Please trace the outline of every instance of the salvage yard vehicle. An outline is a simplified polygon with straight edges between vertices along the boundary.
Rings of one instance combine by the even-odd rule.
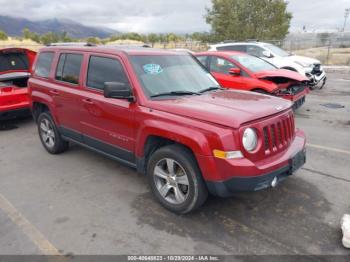
[[[282,49],[272,44],[254,41],[248,42],[228,42],[212,45],[209,50],[212,51],[235,51],[244,52],[261,58],[281,69],[285,69],[297,72],[309,79],[309,85],[311,89],[317,88],[322,89],[326,83],[327,78],[324,70],[319,60],[307,57],[294,55],[285,51]]]
[[[4,120],[19,117],[30,116],[29,101],[27,85],[27,82],[30,76],[30,71],[36,55],[36,52],[22,48],[5,48],[0,50],[0,120]]]
[[[238,191],[255,191],[277,186],[279,182],[290,176],[305,163],[305,136],[303,132],[295,128],[294,115],[289,101],[265,95],[242,91],[222,89],[217,82],[194,57],[186,53],[145,48],[128,49],[108,47],[62,47],[57,46],[41,48],[33,69],[33,75],[29,81],[32,113],[37,123],[39,136],[44,147],[50,154],[60,154],[69,148],[69,142],[76,143],[134,168],[139,172],[147,175],[150,187],[156,199],[166,208],[176,213],[182,214],[187,213],[201,206],[205,201],[209,192],[222,197],[227,197]]]
[[[295,110],[305,103],[305,98],[309,91],[307,84],[307,78],[299,74],[299,73],[277,68],[271,64],[257,57],[249,55],[244,53],[228,51],[229,52],[208,52],[196,53],[195,55],[200,62],[207,68],[220,84],[222,87],[245,90],[268,94],[283,98],[293,102],[293,109]]]

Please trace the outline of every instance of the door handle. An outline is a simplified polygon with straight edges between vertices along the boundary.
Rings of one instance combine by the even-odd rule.
[[[54,89],[49,91],[51,93],[49,94],[55,95],[57,95],[55,96],[59,95],[59,92],[57,90]]]
[[[83,101],[83,102],[90,105],[93,105],[94,103],[91,99],[87,98],[81,100]]]

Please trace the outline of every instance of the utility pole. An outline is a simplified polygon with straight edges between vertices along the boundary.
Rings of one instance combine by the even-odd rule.
[[[346,8],[348,9],[345,9],[345,13],[344,16],[345,20],[344,21],[343,32],[345,32],[345,31],[347,20],[349,16],[350,12],[350,8]]]

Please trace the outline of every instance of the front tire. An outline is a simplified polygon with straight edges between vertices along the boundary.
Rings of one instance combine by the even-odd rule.
[[[38,130],[40,139],[45,149],[51,154],[58,154],[63,152],[67,150],[69,146],[69,144],[67,141],[63,140],[51,116],[48,112],[44,112],[39,115],[37,123],[38,123]]]
[[[186,214],[198,208],[206,201],[208,194],[207,189],[202,177],[201,172],[195,159],[191,151],[180,145],[170,145],[158,149],[150,158],[147,169],[147,174],[151,189],[156,198],[164,207],[173,212],[179,214]]]

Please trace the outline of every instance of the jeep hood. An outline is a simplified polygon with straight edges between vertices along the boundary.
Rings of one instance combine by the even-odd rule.
[[[301,56],[295,55],[291,55],[293,56],[286,57],[290,60],[294,62],[298,63],[298,62],[304,65],[308,65],[305,67],[309,67],[314,64],[320,64],[320,62],[319,60],[308,57]]]
[[[242,91],[238,91],[224,90],[205,94],[198,96],[189,96],[171,99],[152,101],[149,106],[153,109],[199,120],[213,123],[234,128],[238,128],[244,123],[270,116],[290,108],[293,104],[286,100],[271,96]]]
[[[308,79],[300,74],[300,73],[289,70],[281,69],[277,69],[279,70],[274,70],[262,71],[254,73],[254,76],[259,79],[265,79],[280,78],[284,78],[301,82],[305,81],[309,80]]]

